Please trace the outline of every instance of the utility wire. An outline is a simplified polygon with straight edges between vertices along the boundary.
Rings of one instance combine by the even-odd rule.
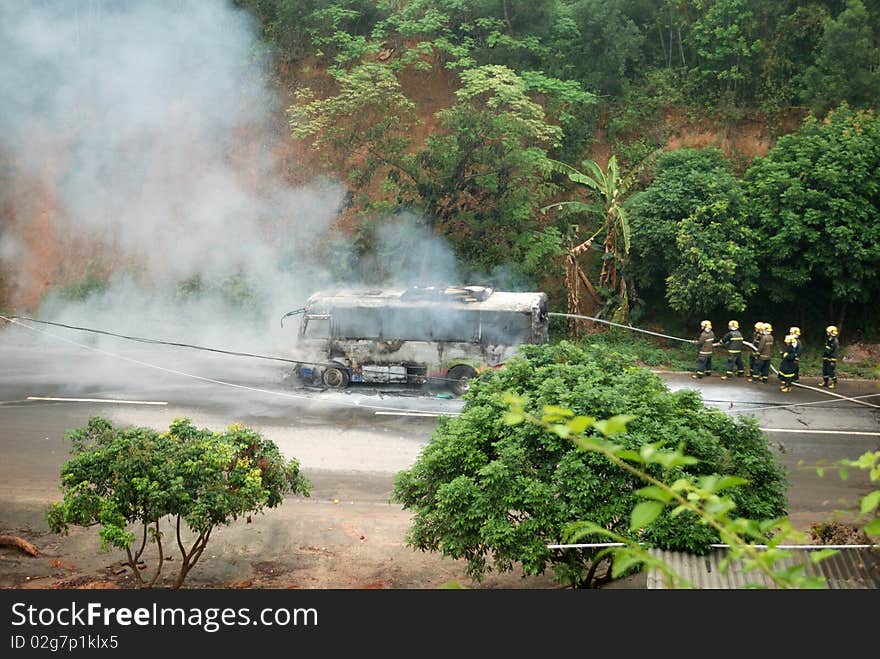
[[[19,320],[109,336],[147,344],[166,345],[216,353],[289,363],[305,366],[339,366],[335,363],[311,362],[258,354],[226,350],[179,342],[175,342],[131,336],[92,328],[70,325],[51,321],[39,320],[22,316],[0,316],[0,318],[14,324]],[[592,321],[672,340],[693,344],[694,340],[668,335],[585,315],[550,312],[548,316],[572,318]],[[849,397],[796,382],[792,382],[795,386],[825,394],[868,407],[880,409],[880,405],[873,404],[858,399],[865,397]],[[451,378],[431,377],[431,381],[459,381]],[[751,342],[743,341],[744,345],[757,352],[757,348]],[[770,367],[774,374],[778,374],[778,370],[771,363]],[[807,405],[813,403],[802,403],[799,405]],[[794,404],[786,407],[792,407],[799,404]]]
[[[70,325],[56,322],[41,320],[20,316],[0,316],[3,319],[9,321],[19,320],[86,332],[110,336],[147,344],[167,345],[230,355],[239,356],[304,365],[326,365],[312,362],[308,362],[278,357],[243,352],[239,352],[207,347],[184,343],[159,340],[120,334],[108,331],[85,327]]]
[[[284,398],[304,400],[314,403],[319,402],[328,402],[288,392],[258,388],[200,376],[175,369],[168,368],[140,360],[128,357],[77,342],[41,329],[29,326],[16,320],[10,320],[11,323],[35,333],[40,333],[80,348],[139,365],[165,372],[213,384],[239,389],[279,396]],[[412,412],[412,409],[393,407],[378,406],[349,401],[335,401],[335,404],[366,409],[400,412]],[[8,317],[0,315],[2,319],[9,320]]]
[[[796,407],[822,405],[828,404],[834,401],[823,400],[816,401],[786,404],[766,403],[761,407],[749,407],[738,409],[731,410],[738,413],[749,411],[755,411],[776,410]],[[861,399],[877,397],[880,393],[876,393],[852,397],[846,397],[846,400],[858,402]],[[713,401],[716,402],[722,402],[735,403],[738,401]]]
[[[17,320],[21,320],[69,329],[114,337],[147,344],[164,345],[218,353],[222,354],[289,363],[304,366],[339,367],[340,363],[332,362],[317,362],[296,360],[273,356],[219,349],[185,343],[168,341],[125,335],[104,330],[65,324],[51,321],[39,320],[22,316],[6,316],[0,315],[0,319],[6,320],[11,323]],[[432,376],[427,379],[437,382],[458,382],[458,379]],[[297,310],[286,314],[291,316],[301,310]]]

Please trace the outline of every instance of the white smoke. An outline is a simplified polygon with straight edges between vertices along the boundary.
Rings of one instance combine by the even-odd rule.
[[[323,178],[301,188],[288,183],[290,160],[279,161],[279,146],[289,143],[281,98],[268,81],[269,72],[251,15],[222,0],[51,0],[35,4],[0,0],[0,184],[0,201],[15,208],[16,227],[0,227],[0,255],[8,286],[22,286],[35,277],[68,284],[44,298],[36,315],[41,319],[140,337],[292,358],[297,322],[279,323],[284,312],[300,307],[315,290],[382,284],[438,286],[483,282],[462,278],[449,245],[409,213],[379,221],[369,250],[356,250],[350,239],[331,234],[344,196],[344,186]],[[243,360],[218,362],[212,354],[156,347],[41,325],[40,329],[96,349],[194,372],[209,372],[222,379],[261,381],[276,364]],[[98,352],[71,369],[60,357],[49,361],[69,387],[145,385],[156,373]],[[103,288],[77,292],[69,274],[84,257],[70,246],[88,244],[88,257],[111,264],[113,272]],[[35,271],[37,245],[29,217],[50,218],[61,261],[44,272]],[[4,183],[35,180],[50,200],[46,203],[22,193],[26,187]],[[70,348],[57,338],[37,333],[49,353]]]
[[[0,3],[0,149],[15,168],[15,176],[40,180],[53,196],[53,223],[65,236],[98,244],[130,266],[103,293],[77,305],[51,298],[43,306],[43,314],[66,321],[169,336],[169,322],[207,329],[240,346],[241,331],[229,331],[243,320],[265,322],[265,317],[253,318],[222,296],[230,281],[246,285],[267,316],[279,315],[310,292],[315,274],[302,265],[313,242],[327,230],[337,213],[343,189],[329,180],[295,189],[278,174],[277,146],[282,139],[280,100],[266,83],[268,67],[260,55],[254,23],[248,14],[224,1],[136,0],[70,0],[40,3]],[[3,259],[21,274],[31,255],[23,242],[4,238]],[[175,287],[185,279],[203,283],[199,295],[179,296]]]

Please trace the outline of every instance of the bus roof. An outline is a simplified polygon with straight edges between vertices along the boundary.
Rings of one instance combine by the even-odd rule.
[[[520,292],[496,291],[491,288],[480,286],[462,286],[460,287],[424,287],[377,289],[346,289],[317,292],[310,297],[307,303],[309,307],[337,308],[342,307],[376,308],[381,307],[442,307],[446,308],[497,311],[529,312],[546,304],[547,296],[542,292]]]

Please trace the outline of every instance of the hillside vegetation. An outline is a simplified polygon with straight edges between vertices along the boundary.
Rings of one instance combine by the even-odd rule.
[[[548,292],[553,308],[691,333],[704,316],[723,328],[729,318],[804,327],[807,345],[819,345],[827,324],[839,324],[844,342],[877,340],[880,255],[880,1],[636,0],[229,0],[192,7],[170,2],[124,4],[101,0],[85,15],[59,2],[57,52],[17,30],[14,55],[33,68],[7,72],[17,86],[15,110],[34,120],[11,125],[23,139],[11,149],[0,141],[0,307],[36,309],[53,289],[78,290],[85,299],[122,271],[193,296],[237,282],[254,291],[272,275],[283,304],[323,281],[388,282],[405,274],[426,284],[448,279]],[[150,66],[154,77],[140,81],[106,67],[121,54]],[[162,28],[139,42],[106,29],[111,24],[138,26],[145,16]],[[444,248],[427,257],[411,248],[426,235],[442,238]],[[29,25],[26,12],[9,11],[7,24]],[[239,240],[231,247],[224,235],[250,235],[260,249]],[[302,187],[330,179],[317,196]],[[69,90],[76,90],[76,112],[69,112]],[[146,239],[163,241],[144,251]]]
[[[324,166],[346,181],[350,194],[341,224],[356,235],[363,279],[382,279],[383,273],[369,256],[377,229],[387,218],[407,212],[452,243],[461,272],[503,286],[540,286],[550,291],[559,309],[566,298],[565,257],[578,244],[577,265],[594,286],[572,298],[569,279],[568,306],[594,314],[690,325],[700,317],[762,319],[821,328],[832,322],[872,338],[876,335],[880,225],[878,210],[879,123],[875,112],[880,92],[880,2],[819,2],[570,0],[530,3],[502,0],[289,1],[239,0],[257,17],[280,79],[293,93],[288,113],[292,137],[314,148]]]

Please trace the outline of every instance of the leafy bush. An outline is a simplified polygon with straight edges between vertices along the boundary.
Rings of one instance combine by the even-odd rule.
[[[747,214],[757,235],[759,248],[754,260],[765,264],[762,274],[762,289],[771,301],[791,303],[796,314],[812,303],[827,320],[841,327],[846,310],[865,309],[876,322],[877,300],[880,286],[875,275],[880,264],[880,191],[876,174],[880,161],[880,118],[872,111],[855,111],[843,104],[821,121],[809,116],[798,132],[781,138],[765,157],[756,159],[744,177],[749,210]],[[808,286],[811,295],[803,295]]]
[[[660,547],[705,553],[718,536],[695,518],[664,511],[641,534],[629,531],[631,512],[639,502],[640,479],[596,453],[578,451],[571,442],[532,424],[511,425],[505,422],[509,394],[523,398],[525,408],[539,416],[546,405],[603,420],[625,414],[634,418],[616,440],[634,451],[652,444],[660,451],[682,450],[696,459],[696,464],[663,469],[657,465],[648,466],[650,475],[668,482],[716,474],[736,475],[751,484],[732,493],[737,515],[758,520],[774,519],[786,512],[786,480],[754,418],[735,419],[703,405],[698,391],[670,392],[660,378],[637,366],[631,356],[597,345],[580,347],[565,341],[555,345],[524,346],[519,356],[502,369],[473,384],[460,418],[442,419],[431,440],[411,469],[397,474],[393,497],[415,513],[406,541],[413,547],[467,561],[469,575],[479,580],[489,570],[510,571],[518,562],[526,575],[540,574],[551,567],[559,581],[575,586],[590,585],[590,567],[598,550],[561,551],[547,549],[548,544],[562,543],[565,525],[586,518],[606,529]]]
[[[165,558],[160,521],[167,518],[173,523],[181,556],[180,570],[173,586],[178,589],[201,556],[214,528],[281,504],[286,493],[309,495],[311,485],[300,472],[297,460],[285,460],[273,442],[240,425],[232,425],[223,433],[197,428],[187,419],[175,419],[166,434],[147,428],[114,428],[109,420],[93,416],[86,426],[69,431],[73,456],[61,469],[62,501],[47,508],[47,518],[52,532],[67,532],[70,525],[90,526],[100,525],[101,549],[119,548],[126,552],[126,561],[140,586],[153,586],[160,576]],[[156,545],[158,555],[155,570],[147,582],[142,579],[138,565],[148,539]],[[139,547],[130,525],[140,526]],[[192,532],[194,539],[185,537],[181,522]]]

